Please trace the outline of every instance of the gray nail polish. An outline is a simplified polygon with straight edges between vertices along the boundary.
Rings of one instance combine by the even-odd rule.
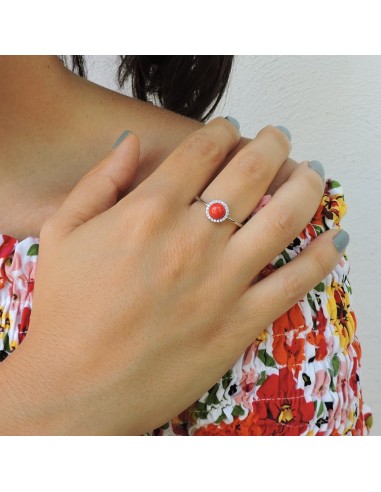
[[[238,120],[233,117],[229,116],[226,116],[225,119],[227,120],[237,128],[237,130],[240,130],[240,125],[238,121]]]
[[[333,243],[338,251],[339,252],[343,252],[349,243],[349,237],[348,233],[344,230],[342,230],[332,239]]]
[[[309,161],[308,166],[319,174],[323,180],[324,182],[325,178],[325,173],[323,165],[319,161],[315,160],[311,160],[313,161]]]
[[[114,144],[113,143],[112,149],[116,149],[121,143],[129,134],[130,132],[126,130],[121,134]]]
[[[290,132],[286,127],[279,125],[275,127],[277,128],[284,133],[287,137],[290,142],[292,139],[292,137]]]

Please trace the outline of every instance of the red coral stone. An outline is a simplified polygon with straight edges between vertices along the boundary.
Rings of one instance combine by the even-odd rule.
[[[226,209],[224,205],[220,203],[213,203],[209,208],[209,213],[212,218],[218,220],[218,219],[222,219],[225,215],[226,213]]]

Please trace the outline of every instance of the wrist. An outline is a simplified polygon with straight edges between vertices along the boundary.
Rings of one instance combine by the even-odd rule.
[[[21,435],[65,435],[65,421],[69,422],[69,418],[60,418],[55,405],[55,395],[49,394],[48,387],[41,376],[39,351],[33,350],[28,350],[28,339],[29,333],[22,345],[1,364],[0,391],[1,395],[0,404],[0,435],[16,436]]]

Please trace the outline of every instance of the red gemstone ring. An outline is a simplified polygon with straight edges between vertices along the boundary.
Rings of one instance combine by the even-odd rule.
[[[229,217],[229,208],[227,204],[221,200],[213,200],[209,202],[205,202],[203,199],[196,195],[196,199],[205,205],[206,205],[206,215],[209,220],[213,222],[220,223],[227,219],[231,221],[240,228],[244,225],[240,223]]]

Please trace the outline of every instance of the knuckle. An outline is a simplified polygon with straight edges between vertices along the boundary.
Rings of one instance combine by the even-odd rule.
[[[276,143],[279,147],[281,147],[284,152],[288,152],[290,147],[290,142],[287,137],[282,131],[275,127],[271,125],[268,125],[262,129],[260,133],[264,133],[270,136]]]
[[[254,178],[261,181],[266,179],[270,179],[270,167],[268,164],[265,154],[258,149],[244,152],[243,154],[237,157],[237,166],[240,171],[245,175],[250,178]]]
[[[161,267],[163,275],[165,276],[166,280],[170,285],[177,284],[181,281],[195,253],[195,249],[192,253],[191,243],[175,239],[170,248],[167,249],[164,255],[164,260]]]
[[[145,217],[143,222],[147,222],[154,223],[161,222],[168,212],[168,205],[166,200],[162,196],[158,195],[147,198],[138,204],[137,203],[138,213],[139,217]]]
[[[318,195],[320,199],[325,186],[325,182],[319,174],[308,166],[308,162],[307,160],[305,168],[306,172],[306,185]]]
[[[270,125],[267,125],[261,129],[259,133],[264,133],[268,134],[277,135],[278,131],[274,126]]]
[[[40,239],[43,240],[46,238],[54,237],[56,233],[58,227],[56,221],[52,218],[48,218],[42,225],[40,231]]]
[[[274,233],[278,236],[279,235],[282,237],[286,236],[287,238],[296,234],[301,231],[297,231],[296,217],[292,209],[288,207],[283,208],[273,212],[269,221],[269,224]]]
[[[317,275],[320,281],[326,277],[330,272],[332,268],[327,256],[326,252],[323,248],[322,250],[317,250],[314,254],[314,259],[313,257],[314,264],[317,270]]]
[[[282,290],[283,294],[287,301],[291,303],[295,303],[302,297],[306,294],[306,290],[303,281],[303,277],[294,273],[290,272],[285,273],[282,278]]]
[[[89,184],[85,183],[84,186],[87,186],[92,189],[94,193],[98,193],[98,189],[100,193],[107,191],[107,194],[110,198],[110,203],[115,203],[118,197],[118,193],[122,191],[118,184],[112,176],[107,173],[103,173],[98,170],[90,174],[86,175],[83,179],[87,178],[89,180]]]
[[[152,236],[157,230],[163,226],[163,222],[169,215],[169,207],[167,202],[164,197],[156,194],[145,198],[141,197],[135,200],[125,211],[125,221],[130,231],[131,235],[135,237],[139,243],[145,242],[147,238]]]
[[[195,133],[186,140],[184,144],[184,149],[186,153],[190,152],[197,155],[213,161],[213,162],[220,161],[224,157],[222,149],[218,142],[205,133]]]

